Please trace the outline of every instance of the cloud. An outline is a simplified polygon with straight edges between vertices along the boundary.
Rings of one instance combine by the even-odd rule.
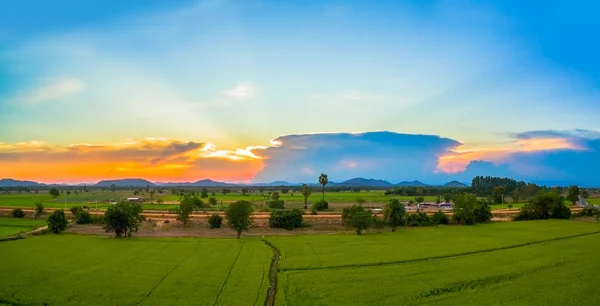
[[[199,142],[161,138],[147,138],[143,139],[130,139],[116,144],[74,144],[67,146],[60,146],[39,142],[33,142],[9,144],[0,143],[0,177],[25,178],[53,182],[61,181],[74,182],[97,180],[108,178],[139,177],[159,181],[169,180],[174,181],[190,181],[206,178],[233,180],[249,180],[262,166],[260,158],[253,155],[250,148],[234,150],[217,150],[216,146]]]
[[[33,104],[33,105],[46,102],[58,101],[60,100],[81,92],[85,89],[85,84],[81,80],[74,78],[58,78],[44,81],[44,84],[39,87],[32,90],[28,93],[24,94],[19,100],[29,104]]]
[[[251,98],[255,95],[255,89],[252,83],[248,82],[243,82],[239,83],[233,87],[224,91],[223,92],[224,95],[230,98],[238,100],[245,100]]]
[[[280,136],[272,141],[275,145],[264,149],[258,149],[252,150],[255,154],[264,158],[264,168],[255,175],[254,182],[265,182],[277,180],[285,180],[293,182],[308,182],[315,181],[314,173],[328,173],[331,180],[339,181],[359,176],[393,180],[414,179],[418,177],[431,176],[436,169],[439,157],[447,153],[452,149],[460,145],[458,141],[431,135],[414,135],[389,132],[369,132],[365,133],[333,133]]]

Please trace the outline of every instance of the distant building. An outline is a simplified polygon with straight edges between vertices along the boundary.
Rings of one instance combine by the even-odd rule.
[[[142,198],[138,197],[129,197],[131,198],[126,198],[126,201],[129,202],[133,202],[140,203],[142,202]]]

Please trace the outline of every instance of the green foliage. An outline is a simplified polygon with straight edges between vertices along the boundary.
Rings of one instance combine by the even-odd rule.
[[[406,222],[408,226],[429,226],[431,223],[431,221],[427,214],[423,212],[418,212],[411,214],[407,214],[406,218]]]
[[[267,206],[271,209],[285,209],[285,204],[283,200],[269,200],[271,201],[267,201]]]
[[[188,200],[183,200],[185,201],[181,201],[179,207],[175,208],[176,219],[182,223],[184,227],[188,225],[190,220],[190,216],[194,209],[195,208],[194,201]]]
[[[406,210],[404,205],[400,203],[399,199],[390,199],[389,203],[384,207],[384,219],[391,227],[393,232],[395,232],[397,226],[403,225],[406,213]]]
[[[327,201],[323,200],[320,200],[313,203],[312,208],[313,210],[318,211],[324,211],[329,209],[329,206]]]
[[[15,218],[22,218],[26,215],[25,214],[23,210],[19,208],[16,208],[11,211],[11,215]]]
[[[66,229],[68,225],[68,221],[65,213],[62,209],[60,210],[56,210],[49,216],[47,220],[48,228],[52,233],[58,234],[65,230]]]
[[[587,189],[583,189],[585,190],[582,190],[581,195],[582,198],[587,199],[590,197],[589,191]]]
[[[431,222],[435,225],[445,225],[449,224],[449,219],[448,217],[443,211],[439,210],[437,212],[433,214],[431,218]]]
[[[304,205],[306,211],[308,208],[308,198],[311,194],[311,190],[309,186],[307,184],[303,184],[302,187],[302,193],[304,197]]]
[[[83,211],[83,208],[80,206],[74,206],[70,208],[70,211],[73,217],[76,218],[76,217],[79,213]]]
[[[210,197],[209,200],[208,199],[210,205],[213,206],[217,205],[218,204],[218,200],[214,197]]]
[[[182,198],[180,200],[180,208],[182,204],[183,205],[187,208],[192,207],[192,211],[194,209],[201,209],[209,207],[207,206],[205,202],[196,195],[188,194],[184,194]]]
[[[502,186],[497,186],[493,188],[492,192],[492,196],[496,204],[500,204],[503,203],[503,197],[505,192],[505,188]]]
[[[201,191],[201,195],[200,197],[204,199],[204,198],[208,198],[208,190],[205,188],[204,187]]]
[[[114,232],[117,238],[127,237],[131,237],[133,232],[137,232],[140,224],[144,219],[142,215],[142,206],[137,203],[120,202],[109,207],[106,211],[104,217],[105,229],[110,232]]]
[[[220,215],[215,213],[210,216],[208,220],[209,227],[212,229],[216,228],[220,228],[222,224],[223,219]]]
[[[323,174],[323,173],[319,176],[318,180],[322,187],[322,201],[325,202],[325,197],[324,199],[325,192],[325,188],[328,183],[328,178],[327,174]]]
[[[378,217],[377,215],[373,214],[371,224],[374,229],[378,232],[382,231],[387,224],[386,219],[383,217]]]
[[[75,220],[76,223],[79,224],[90,224],[93,222],[91,214],[87,210],[83,210],[77,214]]]
[[[244,200],[240,200],[242,201],[237,201],[229,205],[226,211],[226,217],[231,228],[233,228],[237,233],[237,238],[239,239],[243,231],[248,231],[254,220],[252,216],[253,210],[253,206],[251,202]]]
[[[354,205],[350,207],[345,207],[342,212],[342,220],[343,224],[353,227],[358,235],[361,235],[362,231],[368,229],[372,224],[372,213],[370,210],[366,210],[362,205]]]
[[[519,214],[512,219],[516,221],[546,219],[552,218],[559,219],[569,219],[571,215],[570,209],[565,205],[563,197],[554,192],[542,192],[537,195],[526,205],[522,208]]]
[[[570,187],[569,186],[567,198],[566,199],[570,201],[575,205],[579,199],[579,197],[581,192],[579,187],[574,185]]]
[[[599,214],[600,213],[600,209],[592,206],[587,206],[583,208],[582,209],[579,213],[579,216],[595,216]]]
[[[367,200],[361,197],[357,197],[356,200],[356,201],[359,205],[363,205],[366,201]]]
[[[44,206],[43,204],[38,202],[38,203],[35,204],[35,215],[34,213],[35,218],[37,218],[44,214]]]
[[[425,200],[423,196],[419,196],[415,197],[416,204],[417,203],[423,203]]]
[[[52,197],[56,197],[60,196],[60,191],[56,188],[51,188],[49,191],[49,193]]]
[[[455,203],[453,218],[454,223],[465,225],[471,225],[479,223],[485,223],[490,221],[492,217],[491,208],[486,200],[479,200],[475,195],[469,194],[460,194],[456,196],[454,203]]]
[[[302,211],[295,209],[292,210],[280,210],[272,212],[269,221],[269,227],[274,228],[283,228],[289,230],[302,227],[303,215]]]

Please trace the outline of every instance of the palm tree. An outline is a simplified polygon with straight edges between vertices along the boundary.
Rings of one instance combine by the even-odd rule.
[[[322,199],[324,202],[324,197],[325,187],[328,183],[328,178],[327,174],[321,174],[319,177],[319,182],[322,186]]]

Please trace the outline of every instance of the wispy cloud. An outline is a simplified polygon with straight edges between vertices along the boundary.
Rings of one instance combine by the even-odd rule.
[[[85,85],[82,80],[75,78],[57,78],[45,80],[41,86],[33,89],[29,92],[22,95],[18,100],[33,105],[46,102],[59,101],[60,100],[81,92],[85,89]]]
[[[223,94],[228,97],[237,100],[244,100],[252,98],[255,94],[255,88],[253,84],[249,82],[240,82],[233,87],[229,89],[223,91]]]

